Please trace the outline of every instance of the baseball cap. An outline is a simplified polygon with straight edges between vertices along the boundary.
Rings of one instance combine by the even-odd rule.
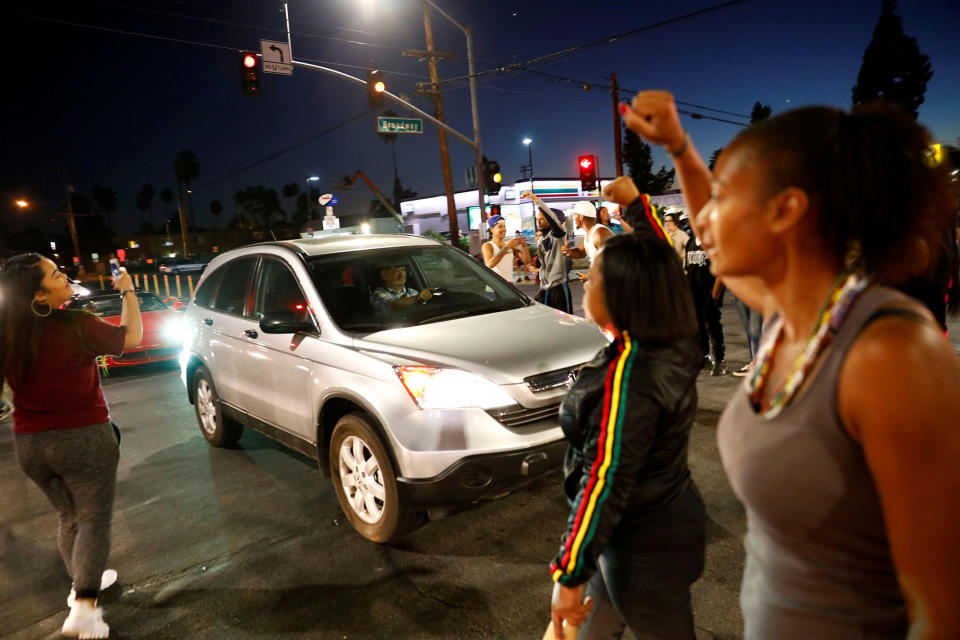
[[[565,212],[569,214],[577,214],[585,217],[596,218],[597,216],[597,211],[596,207],[592,202],[586,201],[579,201],[571,208]]]
[[[500,214],[496,214],[489,217],[487,221],[488,228],[492,229],[496,225],[504,218]]]

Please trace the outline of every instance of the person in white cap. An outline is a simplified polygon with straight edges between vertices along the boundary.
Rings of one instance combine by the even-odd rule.
[[[576,227],[584,229],[586,235],[582,248],[574,247],[564,247],[564,254],[575,259],[586,257],[592,262],[595,256],[608,238],[613,237],[613,231],[597,220],[597,210],[594,204],[588,201],[580,201],[566,211],[568,215],[572,214]],[[586,280],[586,274],[577,273],[581,281]]]

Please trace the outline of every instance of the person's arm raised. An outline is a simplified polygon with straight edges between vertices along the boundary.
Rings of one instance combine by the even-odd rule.
[[[124,348],[126,350],[139,346],[142,340],[143,332],[139,303],[131,277],[125,268],[121,267],[121,274],[115,281],[114,285],[120,292],[122,299],[120,325],[125,327]]]
[[[672,94],[665,91],[642,91],[635,96],[630,105],[621,104],[620,109],[625,125],[630,129],[650,142],[663,147],[673,158],[677,176],[687,207],[691,224],[697,234],[696,215],[710,199],[710,185],[711,175],[709,170],[681,125]]]

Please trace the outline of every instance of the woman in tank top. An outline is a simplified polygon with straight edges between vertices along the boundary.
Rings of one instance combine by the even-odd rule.
[[[487,221],[488,227],[491,233],[491,240],[485,243],[481,249],[485,264],[496,272],[508,282],[513,282],[514,250],[522,246],[525,242],[522,237],[517,237],[505,242],[506,224],[501,215],[493,215]]]
[[[721,455],[732,486],[747,508],[746,564],[741,593],[746,639],[956,638],[960,632],[960,472],[960,361],[927,310],[916,301],[879,283],[902,287],[924,275],[942,251],[941,232],[952,224],[957,206],[947,167],[931,151],[929,134],[908,115],[884,105],[859,106],[849,113],[826,107],[799,108],[749,127],[723,151],[712,177],[683,130],[670,93],[642,92],[622,110],[627,126],[672,153],[696,234],[702,238],[715,272],[749,306],[763,310],[767,324],[754,371],[728,404],[717,429]]]

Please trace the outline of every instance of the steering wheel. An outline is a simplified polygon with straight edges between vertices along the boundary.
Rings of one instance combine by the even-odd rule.
[[[441,296],[449,293],[448,289],[441,287],[436,287],[430,289],[432,296]]]

